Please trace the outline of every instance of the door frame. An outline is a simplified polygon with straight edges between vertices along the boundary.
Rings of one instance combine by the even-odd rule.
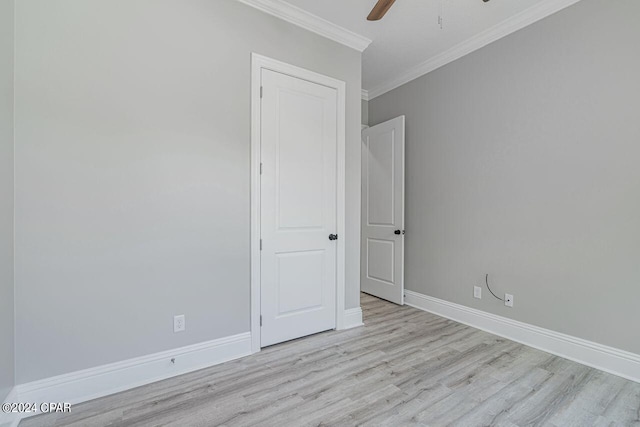
[[[258,353],[261,348],[260,318],[261,310],[261,287],[260,248],[261,196],[260,192],[261,184],[260,164],[261,160],[261,71],[266,69],[335,89],[337,93],[337,184],[336,192],[337,202],[337,233],[339,237],[337,241],[336,286],[336,330],[344,329],[345,293],[345,240],[346,202],[345,198],[346,154],[346,83],[342,81],[273,59],[252,52],[251,61],[251,198],[251,208],[250,246],[251,248],[250,325],[252,353]]]

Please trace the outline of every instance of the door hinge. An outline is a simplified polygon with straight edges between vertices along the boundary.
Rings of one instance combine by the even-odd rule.
[[[263,98],[263,88],[261,85],[260,90],[260,98]]]
[[[260,315],[260,326],[262,327],[263,324],[262,315]]]
[[[260,250],[264,249],[263,248],[263,241],[264,240],[260,239]]]
[[[264,174],[263,173],[263,163],[260,163],[260,175]]]

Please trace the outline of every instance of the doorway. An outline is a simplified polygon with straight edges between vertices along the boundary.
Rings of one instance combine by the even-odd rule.
[[[344,311],[344,245],[345,83],[334,79],[255,54],[252,58],[252,283],[251,291],[252,321],[252,348],[254,353],[263,347],[327,330],[340,328]]]
[[[400,305],[404,305],[404,275],[405,205],[405,117],[402,116],[363,130],[362,135],[362,187],[361,290],[366,293],[395,303]]]

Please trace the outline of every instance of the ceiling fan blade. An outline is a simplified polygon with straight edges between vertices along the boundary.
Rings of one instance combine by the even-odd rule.
[[[394,4],[395,0],[378,0],[377,4],[374,7],[368,16],[366,20],[372,21],[376,21],[381,19],[386,14],[393,4]]]

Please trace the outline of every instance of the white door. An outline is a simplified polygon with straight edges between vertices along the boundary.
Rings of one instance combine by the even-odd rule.
[[[337,244],[334,236],[337,232],[337,90],[270,70],[263,69],[261,75],[263,95],[261,105],[261,236],[262,240],[261,263],[261,346],[265,346],[336,328],[336,288]]]
[[[361,252],[363,259],[361,267],[361,288],[364,292],[400,305],[404,305],[404,180],[405,116],[363,130],[362,173],[362,243]]]

